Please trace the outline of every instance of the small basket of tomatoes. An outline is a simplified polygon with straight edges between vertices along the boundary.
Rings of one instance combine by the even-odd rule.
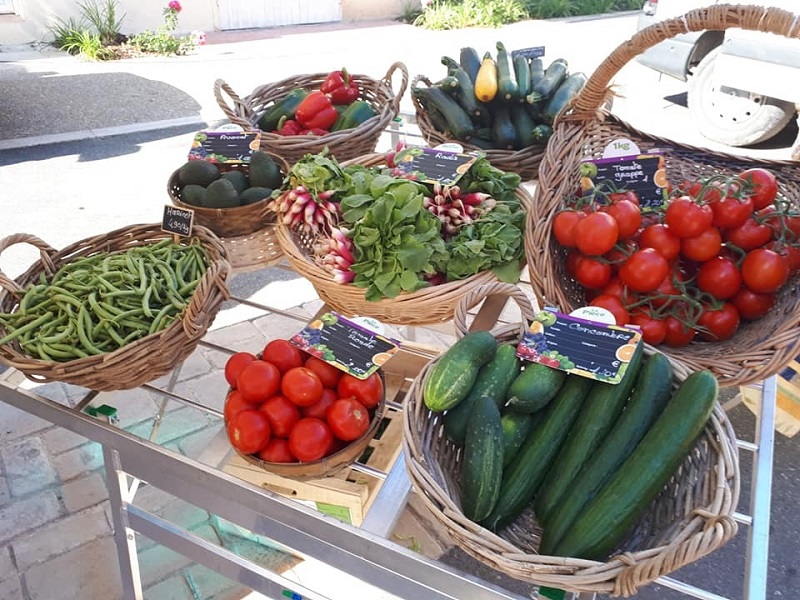
[[[227,434],[233,448],[244,460],[276,475],[298,479],[318,478],[330,475],[358,460],[375,434],[385,413],[385,382],[380,369],[364,379],[356,377],[282,339],[276,339],[267,343],[261,354],[240,351],[230,356],[225,365],[224,375],[230,386],[224,405],[224,418]]]
[[[541,306],[558,306],[564,313],[591,303],[609,309],[618,320],[641,327],[645,341],[688,370],[710,369],[723,386],[746,385],[776,374],[800,352],[800,176],[800,164],[724,154],[648,136],[609,113],[606,102],[613,94],[610,82],[622,66],[649,47],[680,32],[734,26],[754,30],[769,22],[780,35],[795,16],[780,9],[722,5],[700,10],[652,26],[618,47],[599,67],[557,122],[539,172],[539,180],[526,229],[525,249],[533,291]],[[588,189],[580,166],[588,159],[600,159],[609,143],[622,138],[632,140],[644,153],[656,147],[662,156],[667,195],[661,206],[640,208],[636,194],[620,186]]]

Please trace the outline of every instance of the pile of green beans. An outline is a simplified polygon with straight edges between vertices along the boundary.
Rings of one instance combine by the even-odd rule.
[[[44,273],[26,290],[16,309],[10,313],[0,313],[0,324],[6,332],[0,339],[0,346],[16,340],[25,353],[42,360],[63,362],[114,351],[132,342],[164,329],[181,316],[209,264],[206,252],[199,243],[181,245],[168,238],[153,244],[133,247],[121,252],[100,253],[65,264],[48,280]]]

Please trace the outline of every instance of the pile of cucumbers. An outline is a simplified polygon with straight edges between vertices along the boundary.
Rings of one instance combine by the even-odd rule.
[[[410,89],[413,100],[427,113],[434,128],[451,139],[465,142],[482,149],[517,150],[536,145],[544,145],[552,134],[552,127],[555,117],[585,85],[587,78],[582,72],[569,73],[567,59],[560,58],[553,59],[546,68],[542,58],[529,58],[524,54],[510,52],[500,40],[496,45],[496,55],[488,51],[481,57],[474,47],[461,47],[458,60],[444,55],[441,60],[447,71],[446,76],[432,83],[428,78],[415,78]]]
[[[696,371],[674,387],[670,363],[662,353],[645,356],[639,344],[619,384],[612,384],[575,375],[533,362],[519,361],[514,344],[498,342],[490,332],[470,332],[445,352],[430,369],[423,384],[423,402],[430,411],[442,413],[444,433],[463,450],[460,476],[462,509],[466,517],[497,533],[511,523],[531,505],[543,531],[539,552],[548,555],[603,560],[616,550],[682,463],[708,421],[718,396],[718,382],[709,371]]]

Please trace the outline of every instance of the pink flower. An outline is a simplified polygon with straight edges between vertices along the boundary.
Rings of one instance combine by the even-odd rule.
[[[196,30],[192,32],[196,45],[206,45],[207,41],[206,33],[202,31]]]
[[[175,11],[176,12],[180,12],[182,9],[180,2],[177,0],[171,0],[168,5],[168,8]]]

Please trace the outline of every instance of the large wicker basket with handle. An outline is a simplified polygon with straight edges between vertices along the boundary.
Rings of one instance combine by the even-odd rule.
[[[360,84],[361,98],[373,107],[377,114],[355,128],[332,132],[323,136],[306,135],[284,136],[269,132],[261,132],[261,148],[283,157],[290,165],[309,153],[318,153],[325,148],[340,161],[354,158],[374,151],[381,135],[391,122],[399,113],[401,100],[408,85],[408,74],[406,66],[400,62],[394,62],[382,79],[377,79],[361,74],[351,74],[351,78]],[[227,83],[219,78],[214,85],[214,95],[220,107],[232,123],[236,124],[247,130],[258,130],[257,122],[266,109],[284,97],[294,88],[303,88],[309,91],[317,90],[327,76],[326,72],[288,78],[260,86],[243,99],[235,93]],[[395,91],[393,79],[400,73],[400,82]],[[231,103],[224,97],[223,92]]]
[[[496,534],[468,519],[462,510],[459,479],[464,452],[445,435],[442,414],[427,410],[422,396],[426,378],[437,363],[438,357],[423,368],[413,382],[406,399],[403,447],[410,479],[434,517],[441,523],[458,546],[473,557],[495,569],[520,580],[570,591],[630,596],[639,588],[716,550],[735,535],[737,526],[734,516],[739,494],[740,475],[734,431],[718,402],[704,430],[681,466],[647,510],[626,542],[606,562],[538,554],[542,530],[530,506],[513,522]],[[519,287],[506,284],[494,284],[471,290],[458,306],[454,320],[459,337],[468,331],[467,312],[489,296],[511,297],[519,306],[523,322],[499,327],[491,331],[499,342],[519,342],[533,314],[529,299]],[[674,386],[689,374],[679,362],[673,365]]]
[[[131,389],[165,374],[191,354],[212,323],[223,301],[229,297],[227,281],[231,268],[220,240],[208,229],[195,226],[191,238],[182,238],[181,244],[199,243],[205,251],[208,263],[186,306],[176,319],[165,328],[126,344],[115,350],[66,361],[46,360],[30,356],[13,340],[0,345],[0,362],[21,372],[36,382],[59,381],[99,391]],[[154,244],[174,236],[161,230],[160,224],[141,224],[122,228],[76,242],[60,250],[56,250],[35,236],[24,234],[15,234],[0,240],[0,253],[13,245],[27,243],[38,249],[41,258],[23,274],[13,280],[0,273],[0,312],[10,313],[20,309],[20,299],[29,287],[39,283],[42,276],[49,281],[60,268],[77,260]],[[0,325],[0,337],[9,333]]]
[[[551,219],[564,205],[579,180],[579,163],[583,158],[600,158],[606,144],[619,137],[635,141],[643,152],[656,147],[664,154],[667,175],[671,181],[694,180],[716,174],[734,175],[747,168],[764,167],[775,173],[779,184],[778,198],[800,208],[800,165],[796,162],[760,160],[715,152],[654,137],[640,131],[608,113],[605,106],[612,95],[610,83],[620,69],[649,47],[679,34],[696,31],[738,28],[774,33],[790,37],[799,37],[798,16],[780,9],[755,6],[719,5],[692,11],[681,17],[666,20],[642,30],[616,48],[594,72],[583,89],[558,119],[539,170],[539,183],[528,219],[525,242],[532,288],[538,300],[544,305],[559,306],[565,313],[585,303],[581,288],[566,275],[565,252],[551,235]],[[769,314],[755,321],[744,322],[731,340],[719,342],[693,342],[681,348],[658,347],[673,360],[682,362],[691,370],[710,369],[723,386],[741,385],[758,381],[778,372],[800,352],[800,337],[797,333],[800,322],[800,277],[796,276],[780,291],[774,307]]]

